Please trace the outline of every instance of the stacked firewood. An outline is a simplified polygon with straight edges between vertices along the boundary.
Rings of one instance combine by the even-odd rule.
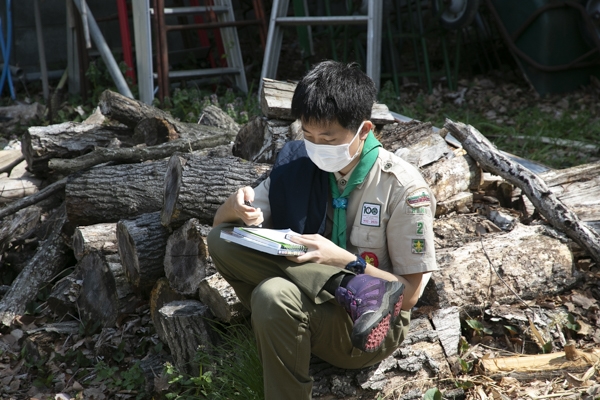
[[[22,247],[37,237],[34,255],[18,267],[18,275],[0,301],[0,321],[7,326],[24,313],[25,307],[41,287],[72,265],[72,272],[55,283],[47,304],[58,316],[79,315],[83,322],[112,327],[142,301],[148,301],[157,334],[169,347],[176,365],[193,375],[199,372],[192,359],[199,346],[208,350],[218,342],[208,320],[232,322],[246,313],[229,285],[216,273],[205,243],[216,209],[234,190],[245,185],[255,186],[265,179],[283,143],[299,138],[299,125],[290,117],[290,100],[295,85],[266,79],[260,101],[263,114],[240,127],[217,107],[206,107],[199,124],[182,123],[163,111],[109,91],[102,94],[97,112],[84,122],[29,128],[22,141],[22,151],[34,188],[5,200],[6,206],[0,209],[0,249],[6,258],[18,243]],[[447,128],[436,130],[430,123],[397,121],[383,104],[377,104],[373,111],[376,134],[384,146],[420,169],[438,201],[435,224],[437,259],[440,268],[427,286],[422,303],[429,311],[413,322],[414,338],[407,342],[407,354],[396,354],[396,363],[360,379],[362,388],[382,389],[380,375],[401,367],[401,359],[409,356],[411,345],[427,342],[431,351],[418,365],[435,360],[439,369],[409,367],[400,375],[425,378],[450,372],[451,358],[456,356],[460,334],[459,312],[491,304],[507,304],[563,291],[581,279],[576,267],[578,262],[599,261],[594,250],[600,218],[600,163],[560,171],[548,170],[537,177],[548,185],[548,195],[575,212],[564,217],[568,226],[587,226],[578,237],[563,229],[543,212],[543,203],[527,200],[532,192],[516,179],[501,177],[502,171],[487,167],[455,138],[468,127],[448,121]],[[14,153],[0,171],[12,170],[20,156]],[[316,379],[315,396],[325,383]],[[419,339],[424,331],[437,333]]]

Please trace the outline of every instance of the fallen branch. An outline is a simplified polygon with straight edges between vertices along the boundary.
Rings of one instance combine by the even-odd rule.
[[[34,194],[28,196],[20,200],[16,201],[1,209],[0,210],[0,218],[3,218],[16,212],[24,208],[37,203],[49,197],[59,191],[64,189],[66,185],[67,177],[53,183],[45,188]]]
[[[596,262],[600,262],[600,235],[581,221],[573,211],[566,207],[548,187],[544,181],[535,174],[501,154],[483,135],[472,126],[446,119],[445,127],[460,141],[471,157],[481,164],[485,169],[502,177],[522,190],[542,215],[554,226],[563,232],[589,252]]]
[[[214,135],[196,138],[192,138],[178,139],[155,146],[126,148],[119,149],[101,148],[94,151],[73,159],[51,159],[48,164],[51,169],[60,173],[67,174],[107,162],[130,163],[166,158],[177,152],[189,152],[206,148],[210,148],[229,143],[233,138],[230,134],[219,133]],[[218,128],[208,128],[216,130]]]

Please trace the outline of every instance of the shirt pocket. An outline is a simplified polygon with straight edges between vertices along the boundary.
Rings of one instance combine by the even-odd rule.
[[[365,249],[365,248],[372,249],[380,249],[386,246],[386,238],[384,229],[379,228],[360,226],[355,225],[352,229],[350,236],[350,241],[352,245],[358,248]]]

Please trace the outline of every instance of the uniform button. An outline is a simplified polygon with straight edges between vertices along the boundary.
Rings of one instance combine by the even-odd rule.
[[[339,183],[340,183],[341,186],[346,186],[347,182],[345,179],[341,179]]]
[[[384,165],[383,170],[387,171],[388,170],[394,165],[390,162],[386,162]]]

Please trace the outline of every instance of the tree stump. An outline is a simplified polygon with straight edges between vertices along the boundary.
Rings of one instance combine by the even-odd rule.
[[[198,376],[200,368],[198,363],[194,361],[197,351],[201,351],[208,352],[212,351],[212,347],[216,342],[217,337],[209,321],[213,318],[208,307],[197,300],[183,300],[169,303],[163,306],[159,311],[162,328],[165,333],[168,346],[173,356],[175,365],[179,370],[194,376]]]
[[[190,219],[179,228],[173,232],[167,241],[164,260],[164,271],[171,287],[176,291],[185,295],[196,295],[200,282],[207,274],[207,268],[210,264],[208,254],[208,250],[206,242],[206,237],[212,228],[207,225],[201,225],[197,219]]]
[[[266,176],[266,172],[270,170],[271,166],[267,164],[256,164],[244,161],[236,157],[218,158],[209,158],[190,155],[175,155],[170,158],[165,176],[163,193],[164,201],[161,213],[161,220],[163,225],[175,228],[192,218],[197,218],[199,223],[212,225],[213,219],[217,209],[233,192],[244,186],[257,186]]]
[[[142,215],[134,219],[122,220],[117,223],[116,235],[119,255],[127,278],[135,293],[140,296],[146,298],[150,293],[157,280],[164,275],[164,261],[166,244],[170,233],[168,229],[161,225],[160,218],[160,212],[155,212]]]
[[[65,190],[65,200],[69,221],[74,225],[91,225],[99,223],[117,222],[121,219],[131,218],[142,214],[160,211],[162,204],[162,191],[167,164],[166,160],[135,164],[97,167],[79,174],[69,177]]]

